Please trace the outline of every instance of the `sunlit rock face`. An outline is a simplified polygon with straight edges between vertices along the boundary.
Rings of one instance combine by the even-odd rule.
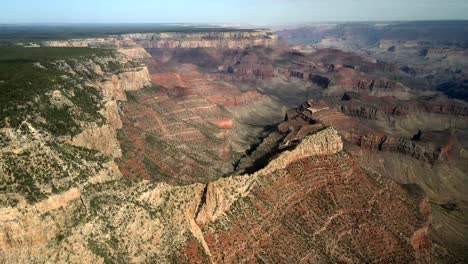
[[[127,34],[103,38],[79,39],[60,41],[49,41],[43,42],[43,45],[51,47],[86,47],[109,48],[117,48],[123,53],[133,59],[147,58],[148,56],[141,48],[147,49],[156,48],[167,48],[172,49],[181,48],[226,48],[230,49],[239,48],[243,48],[251,46],[275,46],[278,42],[278,37],[269,30],[240,30],[232,32],[190,32],[186,33],[180,32],[144,33]]]
[[[428,230],[430,212],[427,209],[427,199],[419,188],[414,186],[402,187],[383,177],[364,170],[347,154],[342,151],[342,142],[336,130],[328,128],[304,138],[300,144],[292,150],[283,152],[263,169],[251,175],[237,176],[216,181],[207,185],[196,220],[204,235],[204,247],[196,246],[197,240],[189,241],[184,252],[191,261],[196,261],[207,254],[212,262],[230,262],[239,259],[246,261],[255,261],[259,259],[266,261],[296,262],[305,261],[319,262],[332,261],[375,262],[377,258],[388,261],[419,262],[431,262],[431,239]],[[391,199],[396,194],[404,200],[398,201]],[[395,222],[408,224],[401,226]],[[393,250],[387,250],[390,244]],[[396,229],[399,236],[394,235]]]

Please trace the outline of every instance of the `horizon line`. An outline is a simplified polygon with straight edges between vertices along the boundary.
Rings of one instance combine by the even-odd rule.
[[[214,25],[218,26],[227,25],[227,26],[232,25],[247,25],[251,26],[258,25],[287,25],[296,24],[329,23],[372,23],[377,22],[381,23],[388,22],[468,22],[468,18],[464,19],[423,19],[401,20],[333,20],[313,21],[291,22],[256,23],[227,22],[0,22],[0,25],[45,25],[180,25],[203,25],[205,26],[210,25]]]

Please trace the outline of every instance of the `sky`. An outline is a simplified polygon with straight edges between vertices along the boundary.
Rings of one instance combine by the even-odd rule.
[[[227,23],[250,24],[254,25],[330,21],[380,21],[403,20],[445,20],[468,19],[468,0],[0,0],[0,23]]]

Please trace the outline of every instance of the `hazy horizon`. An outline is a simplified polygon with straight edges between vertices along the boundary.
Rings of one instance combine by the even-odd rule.
[[[291,25],[310,24],[320,24],[335,23],[339,24],[356,23],[387,23],[410,22],[468,22],[468,18],[464,19],[430,19],[396,20],[341,20],[305,21],[290,22],[278,23],[243,23],[203,22],[15,22],[0,22],[0,25],[17,26],[67,26],[76,26],[80,25],[89,26],[98,25],[96,26],[107,25],[165,25],[184,26],[184,25],[197,26],[252,26],[271,25],[282,24],[286,25],[291,24]]]
[[[375,22],[444,20],[468,20],[468,1],[456,0],[439,1],[435,0],[417,0],[410,2],[402,0],[387,1],[383,0],[336,0],[332,2],[323,0],[283,0],[223,1],[206,0],[194,2],[189,0],[161,1],[151,1],[147,0],[135,1],[124,0],[116,1],[106,0],[98,1],[84,0],[80,1],[74,0],[67,1],[49,0],[40,1],[24,0],[16,1],[2,4],[3,15],[0,19],[0,24],[99,24],[158,23],[171,24],[176,23],[187,24],[250,24],[255,25],[336,22]]]

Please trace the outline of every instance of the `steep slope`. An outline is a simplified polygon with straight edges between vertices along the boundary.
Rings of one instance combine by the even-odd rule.
[[[112,159],[121,155],[120,147],[115,135],[121,124],[115,97],[125,89],[137,89],[148,83],[149,79],[148,71],[144,66],[136,67],[125,58],[112,52],[83,49],[43,49],[31,50],[20,48],[5,48],[9,56],[18,56],[13,58],[0,58],[3,69],[1,78],[2,110],[0,135],[1,147],[0,155],[2,174],[2,202],[10,200],[8,193],[20,194],[30,202],[42,201],[51,195],[59,194],[84,183],[91,177],[95,176],[105,170],[116,170]],[[117,80],[112,86],[106,82],[109,78]],[[26,54],[27,58],[20,58]]]
[[[80,198],[82,190],[91,185],[119,178],[121,174],[113,159],[122,153],[116,137],[116,130],[122,126],[116,100],[124,100],[124,91],[139,89],[149,84],[149,75],[146,67],[139,65],[112,51],[84,49],[50,48],[27,49],[14,47],[2,49],[2,56],[0,62],[2,69],[0,88],[2,95],[2,110],[0,136],[0,180],[1,224],[0,246],[2,253],[2,261],[11,262],[32,260],[36,254],[44,253],[48,241],[54,239],[63,220],[53,218],[48,212],[59,211],[77,200],[83,202]],[[30,247],[28,252],[21,252],[23,247]]]
[[[235,262],[239,261],[254,262],[341,262],[419,262],[428,263],[431,258],[431,248],[426,216],[413,214],[419,210],[419,203],[424,204],[421,194],[413,196],[404,189],[356,167],[348,155],[342,153],[326,157],[315,157],[294,162],[285,169],[273,172],[260,179],[251,186],[249,194],[235,202],[227,214],[218,218],[203,229],[210,252],[217,262]],[[393,197],[402,197],[395,201]],[[207,198],[213,195],[208,193]]]
[[[311,124],[319,123],[336,127],[346,143],[346,148],[366,169],[387,175],[399,183],[408,184],[418,184],[428,195],[431,209],[434,213],[431,231],[435,239],[435,253],[438,262],[448,263],[460,262],[467,257],[464,251],[467,233],[466,224],[466,199],[465,194],[468,188],[466,179],[467,171],[466,140],[467,122],[463,111],[455,110],[458,104],[451,101],[411,103],[411,111],[403,111],[408,104],[393,98],[378,99],[374,97],[351,94],[346,94],[345,100],[331,103],[309,101],[296,110],[288,112],[289,123],[284,127],[289,134],[288,138],[293,139],[301,134],[301,128]],[[350,104],[356,110],[350,111]],[[448,108],[456,111],[451,114]],[[460,103],[461,110],[465,104]],[[386,105],[391,106],[386,110]]]
[[[128,93],[130,100],[123,104],[122,108],[124,125],[120,137],[124,150],[124,156],[121,160],[120,165],[125,176],[157,180],[176,183],[207,182],[233,172],[234,168],[233,163],[257,140],[258,134],[263,130],[261,126],[251,125],[236,117],[234,112],[244,108],[259,108],[264,105],[269,106],[275,106],[271,99],[253,91],[242,92],[238,87],[228,83],[211,79],[199,72],[195,65],[183,65],[177,70],[159,73],[151,69],[153,83],[157,84],[157,88],[147,89]],[[185,72],[184,68],[190,69]]]
[[[188,48],[241,48],[251,46],[265,46],[276,45],[278,40],[277,36],[268,30],[247,30],[225,31],[212,31],[206,30],[203,32],[192,31],[188,30],[187,32],[171,32],[149,33],[140,33],[126,34],[101,38],[77,39],[58,41],[46,41],[42,44],[49,47],[86,47],[109,48],[121,48],[125,49],[138,47],[147,49],[154,48],[167,48],[171,49]]]
[[[258,173],[221,179],[205,186],[199,184],[177,187],[140,181],[132,182],[117,179],[105,182],[95,182],[41,203],[21,208],[2,208],[2,250],[6,253],[1,257],[6,261],[46,261],[137,262],[141,261],[207,263],[241,261],[314,261],[334,260],[351,261],[401,261],[426,263],[430,261],[431,240],[427,232],[427,221],[428,213],[424,196],[417,188],[405,189],[375,174],[363,171],[342,149],[342,142],[335,130],[329,128],[308,136],[296,148],[282,153]],[[19,232],[20,226],[26,227],[27,232]],[[380,234],[368,237],[369,232]]]

